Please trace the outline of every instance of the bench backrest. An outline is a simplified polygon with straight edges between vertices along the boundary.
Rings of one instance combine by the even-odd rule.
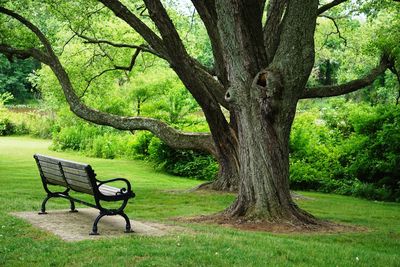
[[[93,170],[90,165],[66,160],[47,156],[38,154],[35,154],[34,157],[37,163],[43,182],[48,184],[64,186],[73,190],[79,192],[87,193],[93,195],[94,193],[93,189],[93,185],[96,184],[95,174]]]

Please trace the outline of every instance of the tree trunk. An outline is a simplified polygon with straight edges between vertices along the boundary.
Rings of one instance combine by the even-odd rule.
[[[296,224],[308,224],[317,222],[314,217],[303,211],[293,202],[289,188],[289,140],[290,130],[295,114],[297,99],[282,98],[280,94],[285,90],[280,87],[281,83],[279,75],[267,71],[258,75],[255,80],[257,84],[253,84],[251,90],[240,90],[240,92],[250,92],[239,95],[229,96],[231,101],[235,98],[239,145],[238,151],[240,166],[239,176],[240,180],[239,194],[235,202],[226,211],[227,215],[233,217],[242,217],[248,220],[264,220],[274,222],[290,222]],[[263,75],[268,76],[266,81]]]
[[[210,184],[207,187],[213,190],[231,192],[237,192],[239,188],[239,169],[240,167],[238,155],[238,148],[237,131],[232,115],[231,118],[231,123],[227,122],[221,113],[213,112],[206,109],[204,112],[208,120],[216,149],[216,158],[219,164],[219,171],[215,180]]]
[[[221,153],[218,160],[219,166],[219,170],[217,178],[210,184],[210,188],[214,190],[220,191],[233,192],[237,192],[239,187],[239,166],[238,159],[236,153]]]

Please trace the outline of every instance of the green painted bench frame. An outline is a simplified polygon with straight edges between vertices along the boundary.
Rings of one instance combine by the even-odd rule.
[[[50,198],[64,198],[70,201],[71,212],[78,212],[75,208],[75,202],[98,209],[100,213],[95,220],[90,235],[99,235],[97,225],[101,218],[105,216],[120,215],[126,220],[126,227],[125,232],[128,233],[132,232],[130,221],[128,217],[123,211],[127,204],[129,199],[135,197],[135,193],[132,192],[130,183],[127,179],[121,178],[115,178],[110,180],[102,181],[97,180],[95,172],[90,165],[66,160],[39,154],[35,154],[34,158],[37,164],[44,189],[47,194],[46,198],[43,200],[40,214],[47,214],[45,205]],[[69,193],[72,191],[88,194],[94,196],[94,204],[72,197]],[[110,209],[101,205],[101,201],[111,202],[122,201],[121,207]],[[117,188],[105,184],[121,181],[126,183],[126,188]],[[65,191],[56,192],[49,189],[48,185],[64,187]]]

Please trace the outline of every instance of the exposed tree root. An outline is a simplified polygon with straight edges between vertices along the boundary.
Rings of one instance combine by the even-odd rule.
[[[212,181],[211,181],[203,183],[187,191],[190,192],[194,192],[200,190],[206,190],[222,192],[233,193],[237,193],[238,191],[238,189],[237,188],[232,186],[230,187],[226,186],[222,186],[216,183],[217,181],[218,180]]]
[[[276,233],[333,233],[356,232],[364,232],[369,230],[366,228],[357,226],[341,224],[338,223],[320,220],[316,220],[316,223],[309,224],[305,223],[294,223],[291,221],[279,221],[257,220],[250,220],[238,217],[233,218],[220,213],[212,215],[187,218],[177,218],[178,221],[199,223],[216,224],[226,227],[240,229],[240,230],[269,232]]]
[[[211,190],[212,188],[213,181],[208,181],[210,182],[206,182],[199,185],[193,188],[188,190],[188,192],[192,192],[200,190]]]

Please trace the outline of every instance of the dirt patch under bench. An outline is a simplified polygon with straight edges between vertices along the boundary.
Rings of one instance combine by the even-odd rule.
[[[26,220],[34,226],[54,234],[66,241],[79,241],[89,239],[94,239],[118,237],[130,235],[145,236],[161,236],[183,230],[182,227],[157,223],[132,220],[130,220],[132,228],[135,232],[131,233],[124,233],[125,227],[125,220],[120,216],[106,216],[102,218],[98,224],[98,228],[100,235],[96,236],[88,235],[91,231],[93,223],[99,212],[98,210],[90,208],[81,208],[77,213],[71,213],[67,210],[62,210],[48,211],[48,214],[40,215],[36,212],[13,212],[12,215]]]

